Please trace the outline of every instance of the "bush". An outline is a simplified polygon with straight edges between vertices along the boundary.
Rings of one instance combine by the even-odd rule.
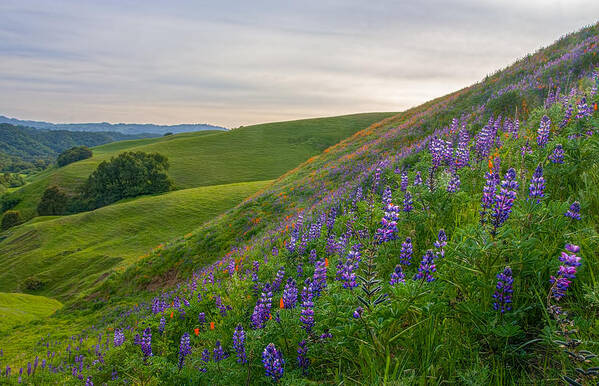
[[[101,163],[88,179],[82,190],[82,199],[89,209],[94,209],[120,200],[124,198],[133,197],[146,194],[154,194],[168,191],[173,188],[173,184],[166,172],[169,166],[167,158],[157,153],[131,152],[124,152],[116,157],[112,157],[110,161],[105,161]]]
[[[57,186],[51,186],[45,190],[42,197],[37,209],[39,215],[60,215],[66,213],[69,199],[65,192]]]
[[[93,154],[91,150],[85,146],[76,146],[78,147],[73,147],[63,152],[58,156],[57,161],[58,166],[62,167],[74,162],[92,157]]]
[[[2,218],[1,226],[2,230],[5,230],[17,225],[21,224],[23,221],[19,211],[10,210],[6,212],[5,212]]]
[[[22,281],[22,286],[24,290],[31,291],[36,291],[41,289],[45,286],[45,282],[41,280],[34,276],[32,276]]]

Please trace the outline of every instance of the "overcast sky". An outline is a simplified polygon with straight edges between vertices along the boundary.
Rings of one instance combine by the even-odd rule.
[[[59,1],[0,0],[0,114],[23,119],[63,122],[210,123],[231,127],[262,122],[370,111],[400,111],[476,82],[485,76],[567,33],[596,22],[599,14],[599,1],[510,1],[383,1],[369,0],[225,1],[155,1],[145,0]]]

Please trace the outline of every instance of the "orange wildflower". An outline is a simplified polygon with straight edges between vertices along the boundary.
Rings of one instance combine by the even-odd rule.
[[[283,309],[284,307],[284,301],[282,297],[280,300],[280,309]]]
[[[325,267],[328,267],[329,265],[328,260],[329,259],[325,257]]]
[[[172,319],[174,315],[174,312],[171,312],[170,317]]]
[[[210,322],[210,329],[213,330],[214,330],[215,326],[214,322]]]
[[[195,328],[194,331],[195,335],[198,336],[199,334],[199,328]]]

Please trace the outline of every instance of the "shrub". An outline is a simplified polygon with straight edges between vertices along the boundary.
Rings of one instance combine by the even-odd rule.
[[[22,282],[22,286],[24,290],[31,291],[36,291],[41,289],[45,286],[45,282],[41,280],[34,276],[31,276],[26,279]]]
[[[57,161],[58,166],[62,167],[74,162],[92,157],[93,154],[91,150],[85,146],[76,146],[78,147],[73,147],[63,152],[58,156]]]
[[[19,211],[12,210],[8,210],[10,211],[5,212],[2,218],[1,226],[2,230],[5,230],[17,225],[21,224],[23,221],[21,215]]]
[[[58,215],[65,214],[67,207],[69,199],[65,192],[60,188],[56,186],[51,186],[45,190],[42,197],[37,209],[39,215]]]

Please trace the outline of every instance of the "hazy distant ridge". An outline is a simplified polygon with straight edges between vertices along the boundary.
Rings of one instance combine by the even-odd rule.
[[[6,123],[31,127],[39,129],[97,132],[105,132],[109,131],[118,132],[125,134],[138,134],[147,133],[151,134],[178,133],[208,130],[227,130],[226,128],[208,124],[189,124],[167,125],[124,123],[113,124],[105,122],[97,123],[54,123],[39,121],[21,120],[0,115],[0,123]]]

